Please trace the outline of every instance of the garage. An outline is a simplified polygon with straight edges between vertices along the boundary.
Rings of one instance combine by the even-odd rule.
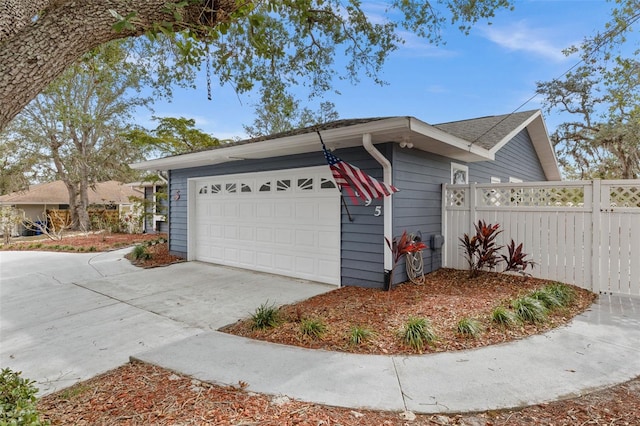
[[[193,193],[190,217],[191,259],[306,279],[338,285],[340,280],[340,194],[335,185],[328,166],[207,177],[190,179]]]

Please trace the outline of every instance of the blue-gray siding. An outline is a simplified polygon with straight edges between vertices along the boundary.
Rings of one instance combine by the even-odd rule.
[[[393,156],[393,183],[400,191],[393,195],[393,236],[400,237],[404,231],[415,234],[420,231],[424,243],[429,245],[430,236],[442,234],[442,184],[450,180],[451,159],[412,149],[404,149],[396,145]],[[423,251],[424,271],[430,272],[441,267],[441,249],[437,250],[427,249]],[[407,280],[405,261],[403,257],[395,267],[394,282],[398,283]]]
[[[355,205],[345,196],[346,207],[341,205],[341,285],[355,285],[369,287],[381,287],[384,281],[383,258],[383,216],[375,217],[373,213],[376,205],[383,205],[381,200],[374,201],[371,206]],[[245,160],[216,165],[170,171],[169,213],[170,227],[170,250],[174,254],[186,257],[187,251],[187,180],[191,178],[241,173],[269,171],[326,165],[324,157],[321,152],[310,153],[260,160]],[[336,151],[335,154],[344,160],[353,164],[378,179],[382,179],[382,168],[363,148],[350,148]],[[179,200],[174,199],[179,190],[180,196]],[[379,149],[389,149],[390,145]],[[348,210],[353,221],[349,220]]]
[[[497,177],[501,179],[501,182],[509,182],[510,177],[516,178],[526,181],[547,181],[544,172],[534,148],[527,130],[525,128],[497,152],[495,157],[495,161],[487,161],[468,164],[469,168],[469,182],[487,183],[491,181],[491,177]]]

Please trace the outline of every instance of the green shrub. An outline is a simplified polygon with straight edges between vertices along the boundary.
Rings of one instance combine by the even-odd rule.
[[[458,321],[456,329],[457,329],[457,332],[468,337],[478,337],[481,333],[483,329],[482,325],[477,319],[465,317]]]
[[[410,317],[404,327],[402,334],[403,342],[416,350],[421,352],[424,349],[425,345],[429,345],[436,341],[437,337],[429,321],[424,318],[414,317]]]
[[[92,252],[96,252],[97,250],[98,249],[94,246],[90,246],[87,251]]]
[[[565,307],[571,304],[575,300],[576,294],[574,288],[566,284],[555,282],[556,283],[549,284],[544,287],[544,290],[549,293],[554,295],[559,302],[561,306]]]
[[[255,312],[251,315],[252,329],[264,329],[276,327],[280,321],[280,314],[279,309],[274,306],[273,304],[269,305],[267,301],[258,307]]]
[[[20,377],[21,372],[14,372],[7,368],[0,371],[0,425],[23,425],[36,426],[46,424],[40,421],[39,415],[36,408],[36,394],[39,390],[32,384],[36,382]]]
[[[314,319],[308,318],[302,320],[300,324],[300,329],[303,335],[311,338],[318,339],[323,336],[327,329],[326,325],[319,319]]]
[[[562,306],[562,304],[555,294],[545,288],[531,292],[529,296],[535,299],[540,301],[549,311]]]
[[[151,258],[151,255],[147,250],[145,246],[141,244],[142,245],[136,245],[133,249],[131,253],[133,259],[136,260],[147,260]]]
[[[491,321],[496,324],[502,326],[506,327],[510,327],[514,326],[517,322],[517,316],[512,311],[507,308],[503,306],[496,306],[491,313]]]
[[[349,333],[349,341],[351,345],[358,345],[367,340],[373,335],[372,331],[366,328],[358,326],[351,326]]]
[[[539,323],[546,320],[547,310],[542,302],[529,296],[524,296],[512,301],[512,307],[517,317],[524,322],[535,323]]]

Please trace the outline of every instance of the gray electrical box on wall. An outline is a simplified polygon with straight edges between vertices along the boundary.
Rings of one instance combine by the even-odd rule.
[[[444,243],[444,236],[442,235],[431,235],[430,237],[429,246],[432,250],[436,250],[442,248],[442,247]]]

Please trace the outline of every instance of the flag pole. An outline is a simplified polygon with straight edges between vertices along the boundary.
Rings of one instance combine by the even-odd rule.
[[[341,191],[340,193],[341,199],[350,222],[353,222],[354,220],[351,215],[350,213],[344,197]]]

